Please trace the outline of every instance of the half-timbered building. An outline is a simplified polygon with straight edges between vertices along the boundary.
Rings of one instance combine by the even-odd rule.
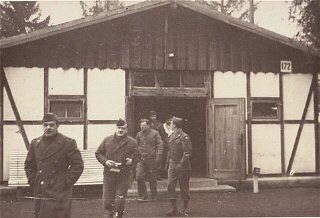
[[[1,181],[9,181],[20,163],[15,157],[17,151],[26,153],[31,139],[42,133],[41,120],[44,113],[54,111],[60,118],[60,132],[76,139],[78,146],[84,154],[96,148],[105,136],[113,133],[116,120],[120,117],[125,117],[129,124],[129,132],[133,137],[138,130],[137,122],[151,109],[156,110],[162,122],[169,113],[185,119],[185,131],[190,135],[193,145],[192,167],[194,176],[222,179],[242,180],[251,176],[254,167],[259,167],[263,176],[319,175],[320,156],[319,135],[319,115],[318,96],[319,52],[283,36],[235,18],[225,15],[194,2],[175,0],[159,0],[146,2],[61,24],[41,30],[0,40],[1,56],[0,113],[0,152],[1,156],[0,171]]]

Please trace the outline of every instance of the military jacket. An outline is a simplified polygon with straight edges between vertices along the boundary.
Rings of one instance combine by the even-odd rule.
[[[142,131],[138,132],[136,138],[138,145],[140,151],[143,159],[154,159],[161,160],[161,159],[163,152],[163,142],[159,133],[159,132],[153,129],[149,129],[146,133]]]
[[[104,139],[98,148],[95,153],[97,159],[104,167],[104,175],[106,175],[110,174],[110,168],[104,164],[108,160],[112,160],[116,162],[121,163],[125,162],[125,158],[129,158],[133,159],[133,164],[130,166],[124,166],[121,171],[121,174],[130,175],[130,170],[131,166],[140,161],[140,156],[141,156],[137,145],[136,140],[128,136],[123,137],[120,141],[117,141],[116,137],[118,136],[114,135],[116,134],[109,136]]]
[[[190,160],[192,153],[192,145],[190,137],[181,129],[178,129],[170,136],[168,146],[169,151],[168,152],[168,161],[176,165],[180,165],[182,170],[189,170],[191,169]]]

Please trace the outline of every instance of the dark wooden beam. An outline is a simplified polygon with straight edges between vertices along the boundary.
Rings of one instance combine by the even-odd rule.
[[[209,97],[210,94],[208,89],[206,88],[193,89],[183,88],[168,88],[164,89],[150,88],[132,88],[130,91],[130,96],[145,96],[145,97],[149,96],[160,97],[172,97],[174,92],[174,97],[183,97],[190,98],[205,97]]]
[[[3,110],[4,112],[3,105],[3,93],[4,93],[3,89],[4,85],[2,75],[2,73],[0,73],[0,160],[1,158],[0,165],[0,182],[4,181],[3,180],[3,174],[4,166],[3,168],[4,160],[4,151],[3,134],[3,125],[4,115]],[[2,67],[1,68],[2,70]]]
[[[88,105],[87,101],[88,83],[88,69],[86,68],[84,68],[84,121],[83,138],[83,149],[86,150],[87,148],[88,129],[88,120],[87,113]]]
[[[315,142],[315,164],[316,172],[319,173],[320,173],[320,159],[319,154],[320,150],[319,135],[319,97],[318,93],[319,89],[318,84],[319,81],[318,74],[317,72],[313,74],[315,78],[314,81],[314,120]]]
[[[6,90],[8,97],[10,103],[18,125],[20,133],[21,133],[23,140],[25,144],[26,149],[29,150],[29,141],[26,133],[22,121],[21,123],[21,118],[18,110],[13,97],[9,84],[6,77],[5,72],[3,68],[1,68],[1,72],[3,81],[4,82],[4,86]]]
[[[284,111],[283,107],[284,103],[283,96],[283,75],[280,71],[279,76],[279,89],[280,107],[280,125],[281,143],[281,174],[284,175],[285,175],[285,144],[284,127]]]
[[[288,165],[286,172],[287,175],[289,175],[292,168],[293,163],[297,149],[300,139],[300,138],[304,124],[305,119],[306,117],[313,91],[314,91],[314,87],[315,81],[314,81],[316,77],[313,74],[313,77],[308,94],[306,102],[302,116],[297,134],[295,140]]]
[[[246,74],[247,88],[247,121],[248,146],[248,173],[251,174],[252,174],[252,122],[251,124],[252,120],[251,101],[251,93],[250,76],[250,72],[249,70]]]
[[[44,69],[44,114],[49,112],[48,103],[49,89],[48,85],[49,87],[48,80],[49,69],[50,68],[46,67]]]

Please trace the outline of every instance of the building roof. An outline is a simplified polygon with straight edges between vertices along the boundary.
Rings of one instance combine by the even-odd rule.
[[[68,22],[27,33],[14,36],[0,40],[0,48],[3,49],[48,37],[58,34],[74,30],[107,21],[122,17],[160,7],[171,4],[176,4],[181,7],[186,8],[195,12],[238,28],[255,34],[283,44],[315,55],[320,57],[320,52],[317,50],[300,42],[298,42],[292,39],[255,25],[211,9],[207,6],[196,2],[183,0],[154,0],[152,1],[147,1],[129,6],[123,8],[105,12]]]

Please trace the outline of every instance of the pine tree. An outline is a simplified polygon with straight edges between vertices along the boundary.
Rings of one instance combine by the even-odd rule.
[[[302,30],[297,33],[296,37],[310,44],[319,49],[320,49],[320,1],[318,0],[293,0],[291,4],[290,10],[290,14],[289,18],[293,21],[297,23],[301,28],[301,29]]]
[[[80,1],[80,5],[83,12],[82,11],[83,16],[87,17],[85,16],[95,15],[103,11],[108,11],[119,8],[123,8],[124,7],[123,3],[118,0],[96,0],[93,2],[93,6],[90,7],[88,4],[83,1]],[[92,5],[92,2],[91,3]]]
[[[9,37],[15,35],[23,33],[27,33],[31,31],[47,27],[50,21],[50,15],[43,20],[41,20],[41,12],[39,9],[39,4],[35,1],[5,1],[0,3],[0,34],[1,38]]]
[[[243,20],[248,21],[249,13],[249,8],[244,8],[245,4],[249,2],[246,0],[196,0],[196,2],[198,2],[207,6],[215,10],[228,15],[237,17],[238,18]],[[254,12],[257,8],[258,3],[255,3],[253,8]]]

